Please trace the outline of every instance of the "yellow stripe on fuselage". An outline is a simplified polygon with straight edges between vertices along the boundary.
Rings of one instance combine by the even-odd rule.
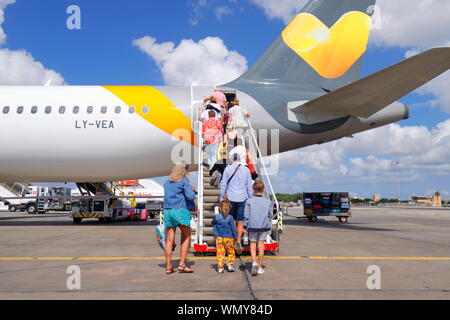
[[[181,140],[194,145],[194,135],[191,128],[191,120],[183,113],[163,94],[155,88],[147,86],[101,86],[112,93],[122,100],[126,105],[135,107],[137,113],[144,119],[152,124],[156,127]],[[149,112],[146,114],[142,113],[144,105],[149,108]],[[180,134],[181,130],[185,130],[186,134]]]

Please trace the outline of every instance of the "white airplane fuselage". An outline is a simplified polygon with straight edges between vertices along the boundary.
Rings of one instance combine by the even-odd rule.
[[[193,100],[199,101],[213,91],[215,87],[116,87],[82,86],[39,87],[5,86],[0,88],[0,182],[24,181],[61,182],[90,182],[113,181],[157,177],[169,174],[174,164],[171,160],[172,149],[181,143],[191,146],[194,154],[197,148],[194,141],[181,142],[173,132],[180,129],[191,132],[192,122],[196,120],[197,114],[192,105]],[[405,115],[402,108],[396,104],[390,106],[367,119],[351,117],[342,125],[335,129],[313,134],[301,134],[288,129],[278,123],[255,99],[243,92],[237,91],[237,95],[250,114],[254,129],[279,129],[279,153],[318,143],[334,140],[403,119]],[[130,105],[135,111],[130,113]],[[287,113],[287,108],[279,112]]]

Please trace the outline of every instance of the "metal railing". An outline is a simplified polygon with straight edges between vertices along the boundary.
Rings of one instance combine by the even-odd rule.
[[[203,196],[204,188],[203,160],[204,154],[203,147],[202,124],[197,117],[198,127],[198,176],[197,201],[198,211],[198,215],[197,217],[198,221],[197,225],[196,234],[197,243],[201,245],[203,244],[203,234],[204,220],[203,222],[204,214],[204,194]]]

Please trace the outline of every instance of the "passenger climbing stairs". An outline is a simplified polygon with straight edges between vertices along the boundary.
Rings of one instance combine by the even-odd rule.
[[[213,234],[213,229],[212,220],[217,212],[220,200],[220,189],[210,185],[211,178],[209,174],[209,169],[202,164],[204,157],[204,141],[202,135],[202,125],[200,121],[197,121],[194,130],[197,136],[198,147],[198,181],[197,216],[191,225],[193,230],[193,248],[196,253],[203,254],[216,251],[215,244],[215,238]],[[282,212],[277,200],[260,150],[250,121],[248,121],[249,125],[245,147],[255,155],[252,161],[256,171],[265,184],[266,193],[265,196],[273,200],[274,215],[272,223],[272,231],[265,244],[266,250],[274,253],[279,251],[279,236],[283,229]],[[243,251],[249,251],[249,244],[243,242]]]

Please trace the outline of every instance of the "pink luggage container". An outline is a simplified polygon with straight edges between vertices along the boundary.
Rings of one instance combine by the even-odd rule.
[[[142,211],[141,209],[140,217],[140,221],[147,221],[148,219],[148,211],[147,209],[143,209]]]

